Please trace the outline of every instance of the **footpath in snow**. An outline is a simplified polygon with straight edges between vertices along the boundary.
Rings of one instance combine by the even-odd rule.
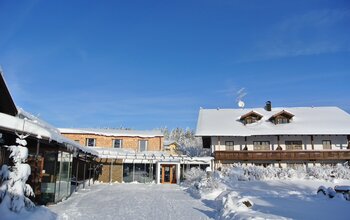
[[[61,203],[49,207],[49,209],[58,214],[58,219],[65,220],[78,220],[101,219],[105,220],[114,219],[143,220],[147,219],[178,220],[189,220],[214,219],[217,211],[207,206],[199,200],[192,197],[177,185],[136,184],[115,184],[111,185],[105,184],[92,185],[91,188],[74,193],[69,199]]]

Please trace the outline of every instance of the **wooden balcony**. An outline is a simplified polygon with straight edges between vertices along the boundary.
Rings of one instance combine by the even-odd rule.
[[[350,150],[324,150],[320,151],[312,150],[301,150],[296,151],[216,151],[214,154],[215,160],[226,161],[238,162],[255,161],[259,162],[278,161],[350,161]]]

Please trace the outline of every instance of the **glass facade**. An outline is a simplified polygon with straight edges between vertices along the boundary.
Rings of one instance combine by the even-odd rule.
[[[155,164],[147,163],[124,163],[123,166],[123,181],[126,183],[134,182],[145,183],[150,183],[155,180],[155,174],[156,166]]]
[[[56,181],[55,198],[55,202],[57,202],[70,195],[71,181],[72,160],[72,154],[65,152],[59,152],[58,154],[58,158],[56,167],[57,171]]]
[[[72,158],[73,158],[71,153],[60,151],[49,151],[44,153],[43,162],[41,184],[41,190],[40,203],[43,204],[51,203],[55,203],[62,200],[70,195],[71,180]]]
[[[41,187],[41,194],[40,203],[45,204],[49,203],[53,203],[55,201],[54,196],[55,198],[55,189],[56,191],[55,184],[56,168],[57,156],[57,152],[55,151],[49,151],[44,153],[44,161],[42,170]]]

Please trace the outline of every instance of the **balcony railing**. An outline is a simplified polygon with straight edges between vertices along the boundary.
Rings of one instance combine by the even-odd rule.
[[[343,161],[350,160],[350,150],[329,150],[315,151],[317,150],[302,151],[297,151],[216,151],[214,154],[215,160],[228,161],[259,161],[263,162],[264,161]]]

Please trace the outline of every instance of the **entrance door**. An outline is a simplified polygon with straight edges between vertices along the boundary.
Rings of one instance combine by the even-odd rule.
[[[161,165],[161,183],[166,184],[172,184],[176,183],[176,165]]]

